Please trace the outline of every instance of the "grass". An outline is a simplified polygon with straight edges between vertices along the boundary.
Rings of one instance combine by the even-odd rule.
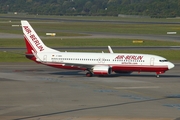
[[[179,22],[179,19],[161,19],[139,18],[141,19],[135,18],[130,18],[108,17],[93,17],[57,16],[36,16],[30,15],[32,16],[19,16],[20,17],[24,17],[24,19],[32,18],[36,17],[41,18],[46,18],[51,17],[60,19],[62,20],[39,20],[41,21],[35,20],[29,20],[29,21],[38,34],[38,35],[43,36],[43,41],[47,46],[51,47],[76,46],[74,47],[81,46],[109,46],[107,45],[114,46],[180,46],[180,42],[175,42],[148,40],[142,40],[145,41],[141,44],[131,42],[135,39],[117,39],[113,38],[113,39],[108,38],[104,39],[101,38],[97,39],[90,39],[92,38],[84,39],[86,38],[79,39],[75,39],[71,38],[67,39],[60,39],[60,37],[67,36],[71,37],[76,36],[90,36],[87,34],[82,33],[85,32],[95,32],[123,34],[147,34],[166,35],[167,32],[177,32],[177,35],[180,35],[180,24],[174,24],[172,23]],[[176,61],[180,61],[180,51],[178,50],[131,50],[133,51],[127,50],[114,51],[116,52],[135,53],[141,53],[154,54],[162,56],[170,60]],[[22,34],[22,30],[21,27],[12,27],[12,25],[20,25],[20,18],[4,18],[0,20],[0,33],[5,33]],[[24,57],[25,51],[16,51],[19,53],[6,52],[0,51],[0,62],[28,62],[29,60]],[[25,44],[23,38],[21,39],[0,39],[0,47],[25,47]],[[66,22],[66,19],[71,20],[98,20],[103,22]],[[54,32],[58,38],[54,37],[45,37],[46,32]],[[149,24],[133,24],[130,22],[150,22]],[[115,23],[117,21],[125,21],[130,23],[125,24]],[[165,24],[163,23],[155,24],[155,22],[171,22],[172,24]],[[95,50],[91,50],[87,52],[102,52]],[[1,16],[12,16],[10,15],[0,15]],[[110,21],[112,22],[104,22],[106,20]],[[83,50],[85,52],[87,51]]]
[[[90,39],[65,39],[59,40],[61,39],[44,40],[45,44],[49,45],[50,46],[56,47],[61,46],[77,46],[75,47],[80,46],[109,46],[107,45],[114,46],[180,46],[180,42],[174,42],[162,41],[148,40],[144,40],[144,42],[142,43],[133,43],[134,39],[121,39],[111,38],[113,39],[109,38],[104,39],[102,38],[96,39],[92,39],[88,38]]]
[[[64,40],[56,39],[44,39],[43,41],[47,46],[52,47],[68,47],[66,46],[73,47],[77,47],[77,46],[81,47],[88,46],[109,46],[107,45],[114,46],[180,46],[180,42],[159,41],[148,40],[144,40],[144,42],[142,43],[135,43],[131,42],[134,40],[126,39],[62,39]],[[178,50],[142,50],[121,50],[117,51],[117,50],[114,52],[119,53],[136,53],[153,54],[165,57],[171,61],[180,61],[180,51]],[[25,52],[26,51],[14,52],[2,52],[4,51],[0,52],[0,62],[26,62],[30,61],[26,59],[24,54]],[[0,46],[1,48],[6,47],[10,47],[8,48],[15,47],[25,47],[25,44],[23,39],[1,39]],[[78,52],[100,52],[102,51],[92,50],[75,50]],[[108,52],[106,49],[104,52]]]
[[[127,39],[109,38],[104,39],[102,38],[84,38],[80,39],[70,38],[63,39],[57,38],[53,38],[53,36],[50,40],[48,36],[48,39],[43,39],[43,41],[47,46],[52,47],[63,47],[72,46],[76,47],[87,46],[109,46],[107,45],[114,46],[180,46],[180,42],[163,41],[149,40],[143,40],[143,43],[133,43],[134,39]],[[2,39],[1,38],[0,47],[25,47],[25,43],[23,39],[23,38],[21,39]]]
[[[135,45],[132,41],[134,40],[124,39],[62,39],[64,40],[56,39],[45,39],[43,40],[46,45],[50,47],[67,47],[67,46],[71,47],[75,47],[80,46],[78,47],[91,46],[109,46],[107,45],[114,46],[180,46],[180,43],[178,42],[161,41],[157,41],[145,40],[144,43],[135,43]],[[171,61],[180,61],[180,50],[137,50],[117,50],[113,52],[120,53],[136,53],[153,54],[165,57]],[[0,62],[30,62],[30,60],[26,59],[25,56],[25,51],[19,51],[9,52],[5,52],[1,51],[0,54]],[[1,48],[6,47],[10,47],[8,48],[15,47],[25,47],[25,44],[23,39],[1,39],[0,46]],[[92,50],[76,50],[76,52],[100,52],[102,51]],[[104,52],[108,52],[106,49]]]
[[[24,52],[20,51],[14,52],[8,52],[0,51],[0,62],[30,62],[30,60],[28,60],[25,56]]]
[[[62,22],[60,23],[52,23],[44,25],[43,23],[41,24],[37,23],[33,23],[33,26],[37,28],[37,29],[42,35],[42,32],[47,32],[43,30],[47,30],[44,28],[48,28],[49,31],[53,31],[53,30],[57,32],[60,31],[70,31],[87,32],[102,32],[109,33],[126,34],[150,34],[165,35],[170,31],[177,32],[178,36],[180,33],[180,25],[174,24],[121,24],[107,23],[109,24],[102,22],[104,23],[99,23],[94,22],[90,23],[89,22],[77,23],[70,23],[72,24]]]
[[[87,35],[85,34],[81,34],[76,32],[103,32],[108,33],[127,34],[147,34],[166,35],[168,31],[169,32],[177,32],[177,36],[178,35],[180,34],[180,24],[117,24],[112,22],[108,23],[104,22],[56,22],[58,21],[52,22],[40,22],[38,21],[34,22],[30,20],[29,22],[30,22],[33,27],[40,36],[45,36],[45,33],[50,32],[54,32],[58,35],[56,36],[78,36]],[[18,34],[22,34],[22,32],[21,27],[12,27],[12,25],[20,25],[20,21],[16,22],[17,21],[13,22],[0,22],[0,32],[5,33],[11,33]],[[60,33],[62,33],[67,33],[64,35]]]

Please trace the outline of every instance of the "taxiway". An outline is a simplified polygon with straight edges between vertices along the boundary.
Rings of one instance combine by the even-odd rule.
[[[118,120],[120,119],[127,120],[178,120],[180,117],[180,64],[176,64],[176,67],[157,78],[156,78],[154,73],[134,73],[130,75],[122,75],[114,74],[107,77],[101,77],[97,76],[91,77],[85,77],[85,71],[71,71],[58,69],[36,64],[37,63],[0,63],[0,119],[29,120],[49,120],[53,119],[70,120],[84,120],[82,119],[91,120]]]

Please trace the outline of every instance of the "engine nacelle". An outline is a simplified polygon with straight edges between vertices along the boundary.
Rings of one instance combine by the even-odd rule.
[[[93,71],[94,74],[97,75],[107,75],[111,74],[112,70],[111,71],[111,67],[107,66],[102,66],[98,65],[100,66],[94,66]]]

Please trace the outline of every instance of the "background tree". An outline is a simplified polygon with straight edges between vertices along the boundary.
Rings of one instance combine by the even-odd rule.
[[[117,16],[118,14],[137,15],[142,15],[154,17],[175,17],[180,16],[180,0],[0,0],[0,13],[16,12],[23,13],[35,14],[44,15],[100,15]]]

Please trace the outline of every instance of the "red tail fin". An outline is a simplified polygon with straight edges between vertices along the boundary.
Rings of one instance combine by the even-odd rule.
[[[26,48],[27,50],[26,54],[33,54],[32,51],[33,50],[34,50],[30,44],[29,43],[25,36],[24,35],[24,39],[26,44]]]
[[[31,52],[32,50],[37,53],[44,52],[60,52],[56,50],[50,48],[45,45],[37,34],[31,26],[28,21],[23,20],[21,21],[22,29],[24,34],[25,42],[26,40],[27,53],[33,53]]]

